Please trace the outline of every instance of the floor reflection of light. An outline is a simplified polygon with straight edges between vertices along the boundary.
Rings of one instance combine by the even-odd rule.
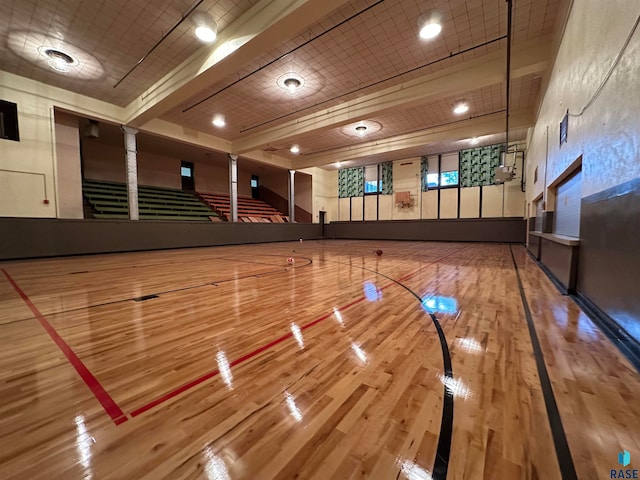
[[[88,432],[85,423],[85,418],[81,415],[75,416],[76,432],[76,448],[81,464],[85,471],[83,476],[84,480],[88,480],[92,479],[91,462],[91,445],[96,441]]]
[[[295,402],[292,396],[287,392],[285,392],[285,399],[288,407],[291,414],[297,422],[301,422],[303,418],[301,412],[295,403]]]
[[[396,460],[396,463],[400,469],[401,473],[409,480],[433,480],[431,473],[425,469],[419,466],[414,462],[407,459],[402,459],[400,458]]]
[[[294,323],[291,323],[291,330],[294,337],[300,348],[303,349],[304,347],[304,341],[300,327]]]
[[[376,287],[373,283],[369,282],[365,282],[363,286],[365,296],[368,301],[374,302],[382,298],[382,294]]]
[[[483,348],[481,344],[475,340],[470,338],[460,338],[456,340],[460,348],[470,353],[475,353],[483,351]]]
[[[340,325],[344,325],[344,321],[342,316],[340,312],[337,308],[334,307],[333,309],[334,315]]]
[[[357,357],[364,363],[368,362],[367,361],[367,358],[365,352],[356,344],[352,342],[351,345],[352,348]]]
[[[437,296],[430,296],[422,298],[423,309],[429,312],[436,312],[448,314],[454,314],[458,312],[458,304],[456,299],[451,297]]]
[[[456,379],[443,375],[440,378],[440,379],[449,394],[459,398],[466,399],[470,398],[474,395],[469,388],[459,379]]]
[[[205,473],[207,476],[208,480],[231,480],[227,467],[223,460],[214,454],[210,447],[206,447],[204,453],[206,461],[204,468]]]
[[[218,351],[216,355],[217,363],[218,363],[218,367],[221,377],[226,385],[231,389],[233,389],[232,382],[233,378],[230,367],[229,363],[224,352]]]

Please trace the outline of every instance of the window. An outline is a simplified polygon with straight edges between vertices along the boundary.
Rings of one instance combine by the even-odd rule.
[[[181,176],[186,177],[191,177],[192,175],[192,171],[190,167],[181,166]]]
[[[440,162],[441,166],[440,181],[440,186],[443,187],[457,186],[459,182],[459,154],[451,154],[449,155],[442,155]]]
[[[439,160],[437,156],[432,156],[427,159],[427,169],[426,178],[422,178],[424,183],[425,181],[427,189],[432,188],[437,188],[439,185]]]
[[[250,184],[251,188],[258,188],[258,179],[256,178],[252,178]]]
[[[8,101],[0,100],[0,138],[10,140],[19,141],[18,119],[17,112],[17,104]]]
[[[439,183],[438,182],[438,173],[428,173],[427,176],[427,187],[431,188],[438,187]]]
[[[365,167],[364,182],[364,194],[373,194],[381,192],[381,183],[378,176],[378,165],[374,165]]]
[[[459,163],[458,154],[450,154],[439,157],[437,156],[432,156],[427,159],[427,169],[423,181],[428,189],[457,186],[459,183]],[[423,188],[423,191],[427,190]]]
[[[458,184],[458,171],[449,171],[447,172],[443,172],[441,175],[441,186],[444,187],[450,186],[454,186]]]

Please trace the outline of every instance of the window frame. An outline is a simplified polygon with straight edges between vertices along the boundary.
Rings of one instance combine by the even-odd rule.
[[[367,192],[367,185],[368,183],[366,177],[366,172],[368,167],[373,167],[373,165],[364,166],[363,177],[363,196],[380,195],[382,190],[381,168],[381,164],[375,165],[376,169],[376,176],[377,190],[369,192]]]
[[[429,186],[428,179],[428,175],[433,175],[436,173],[429,173],[427,168],[426,178],[422,178],[423,185],[427,184],[426,185],[426,191],[433,190],[445,189],[456,188],[460,188],[460,157],[458,152],[457,165],[457,169],[444,171],[442,169],[442,154],[438,154],[438,171],[437,176],[438,179],[437,186]],[[449,185],[442,185],[442,175],[451,172],[457,172],[457,183]],[[427,158],[427,162],[429,161]]]

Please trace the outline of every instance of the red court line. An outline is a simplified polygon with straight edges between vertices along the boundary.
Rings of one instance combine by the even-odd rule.
[[[13,287],[30,309],[34,315],[74,368],[116,425],[126,422],[127,418],[125,414],[106,391],[95,377],[53,327],[32,302],[29,298],[13,279],[6,270],[2,269],[2,271]]]
[[[190,382],[181,386],[174,390],[131,412],[131,417],[136,417],[194,387],[218,375],[220,370],[213,370]],[[281,337],[231,362],[230,367],[236,366],[252,358],[278,344],[292,337],[294,333],[290,332]],[[465,247],[450,253],[430,262],[414,272],[402,277],[397,281],[400,282],[414,276],[429,265],[439,262],[467,247]],[[300,329],[305,330],[321,322],[334,315],[334,312],[330,312],[304,325]],[[345,305],[338,308],[340,311],[345,310],[365,300],[366,297],[362,296]],[[396,282],[392,282],[380,288],[380,291],[397,284]]]
[[[214,370],[184,385],[133,411],[130,416],[135,417],[176,396],[218,375],[220,370]],[[230,368],[238,365],[279,344],[293,336],[293,332],[289,332],[281,337],[229,363]],[[305,330],[322,321],[332,316],[335,312],[331,312],[301,327],[300,330]],[[338,308],[338,310],[344,310],[349,308],[354,305],[363,301],[365,298],[364,296],[344,306]]]

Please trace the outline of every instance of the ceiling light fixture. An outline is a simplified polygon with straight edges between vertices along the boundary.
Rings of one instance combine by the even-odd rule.
[[[467,112],[468,112],[469,108],[468,104],[465,102],[460,102],[455,105],[453,112],[457,115],[461,115]]]
[[[420,16],[418,22],[420,38],[427,40],[428,39],[432,39],[438,36],[442,30],[442,20],[443,14],[437,10],[431,10]]]
[[[44,53],[49,57],[49,66],[53,69],[60,72],[68,72],[71,65],[73,65],[74,61],[72,57],[64,52],[54,49],[46,49]]]
[[[284,80],[284,85],[287,89],[290,94],[294,94],[297,90],[297,89],[301,87],[302,83],[299,79],[291,77]]]
[[[300,152],[300,148],[299,145],[295,144],[291,146],[290,151],[290,152],[294,154],[298,154]]]
[[[199,40],[205,43],[212,43],[217,37],[218,24],[207,14],[202,12],[197,12],[192,15],[192,20],[195,26],[194,33]]]
[[[212,124],[217,127],[220,128],[225,127],[226,123],[224,115],[220,114],[216,114],[213,119]]]
[[[365,125],[359,125],[355,127],[356,134],[360,137],[364,137],[367,133],[367,126]]]
[[[479,143],[479,139],[476,137],[474,137],[470,139],[470,143],[473,145],[477,145]]]
[[[299,75],[291,71],[282,75],[276,80],[276,84],[283,90],[287,92],[291,96],[298,94],[305,85],[304,79]]]

